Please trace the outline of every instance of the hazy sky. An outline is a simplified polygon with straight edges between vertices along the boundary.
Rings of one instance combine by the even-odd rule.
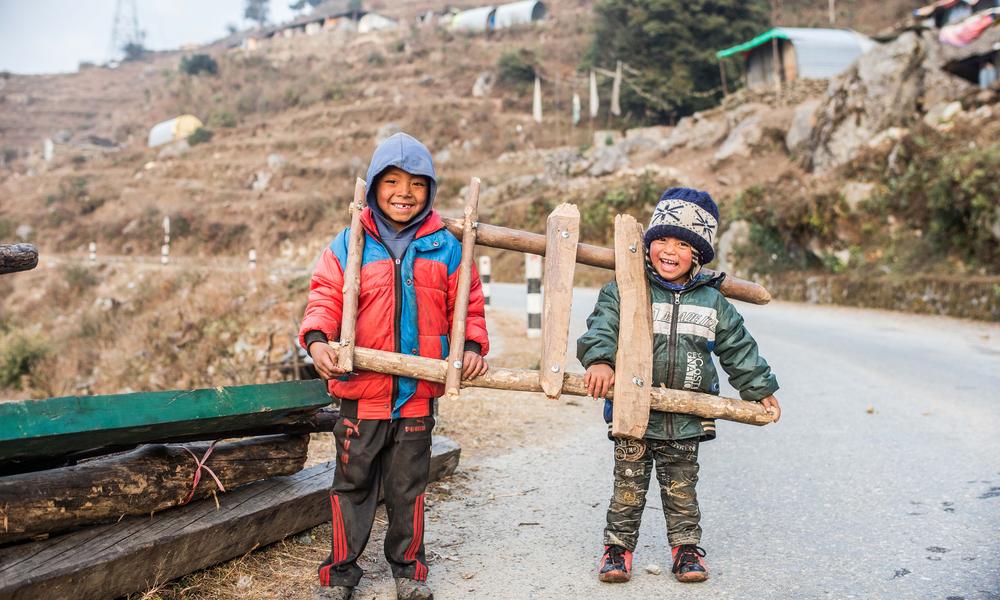
[[[117,0],[0,0],[0,69],[17,73],[45,73],[75,71],[80,61],[105,62],[108,58]],[[237,24],[242,30],[249,25],[242,19],[244,0],[135,0],[140,29],[146,32],[145,45],[152,49],[173,49],[187,43],[203,43],[225,36],[227,23]],[[294,16],[288,6],[289,0],[271,0],[271,21],[286,21]],[[122,5],[131,4],[123,0]]]

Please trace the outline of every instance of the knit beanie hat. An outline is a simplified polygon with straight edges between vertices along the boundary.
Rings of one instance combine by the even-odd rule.
[[[718,230],[719,212],[716,204],[708,193],[690,188],[673,187],[663,193],[654,210],[648,227],[644,235],[644,242],[648,250],[652,241],[665,237],[673,237],[690,243],[700,256],[699,264],[709,264],[714,258],[713,240]]]

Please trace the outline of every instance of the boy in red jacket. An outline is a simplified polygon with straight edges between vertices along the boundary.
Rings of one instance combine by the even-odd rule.
[[[307,348],[321,377],[328,380],[331,395],[341,399],[341,414],[334,430],[338,461],[331,492],[332,516],[332,552],[319,568],[321,598],[349,599],[364,572],[356,563],[371,534],[381,479],[388,518],[385,548],[400,599],[431,599],[423,541],[424,493],[428,479],[434,399],[444,391],[441,384],[365,371],[346,373],[338,368],[337,356],[326,342],[339,339],[343,300],[343,270],[346,265],[349,229],[343,230],[323,253],[314,271],[299,340]],[[436,187],[435,171],[427,148],[413,137],[399,132],[381,143],[374,152],[367,174],[367,205],[360,218],[366,234],[362,263],[356,334],[356,346],[441,359],[449,355],[449,336],[457,293],[461,243],[445,229],[440,215],[432,208]],[[474,272],[467,319],[462,378],[469,379],[485,373],[488,342],[481,285]]]

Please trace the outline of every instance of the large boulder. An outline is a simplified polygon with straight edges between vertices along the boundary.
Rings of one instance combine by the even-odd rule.
[[[797,152],[802,145],[809,141],[816,123],[816,119],[817,109],[821,106],[822,102],[819,98],[812,98],[803,102],[795,107],[791,124],[785,136],[785,142],[788,152],[793,154]]]
[[[702,149],[716,146],[724,140],[729,132],[729,124],[726,118],[715,115],[711,115],[704,113],[695,113],[695,114],[681,119],[668,136],[660,145],[661,152],[665,155],[677,148],[688,147],[695,149]]]
[[[752,114],[733,128],[713,158],[713,164],[719,164],[731,158],[750,158],[753,149],[760,144],[764,137],[764,131],[761,116],[757,114]]]
[[[590,156],[591,162],[587,172],[591,177],[599,177],[605,175],[612,174],[627,166],[629,162],[628,157],[622,149],[618,146],[598,146],[592,150]]]
[[[827,171],[848,162],[875,134],[891,127],[907,127],[922,117],[922,109],[961,97],[971,89],[970,84],[943,71],[943,56],[941,46],[930,32],[906,32],[891,43],[877,46],[861,57],[853,67],[832,82],[817,117],[804,157],[804,167],[820,172]]]

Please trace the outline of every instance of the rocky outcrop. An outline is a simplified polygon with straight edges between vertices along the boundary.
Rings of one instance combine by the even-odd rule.
[[[907,32],[891,43],[879,46],[862,56],[854,67],[832,82],[822,105],[819,109],[804,158],[805,168],[820,172],[827,171],[851,160],[859,149],[880,132],[891,127],[908,127],[920,118],[929,108],[962,96],[970,89],[970,84],[943,71],[943,57],[941,46],[930,33]]]

